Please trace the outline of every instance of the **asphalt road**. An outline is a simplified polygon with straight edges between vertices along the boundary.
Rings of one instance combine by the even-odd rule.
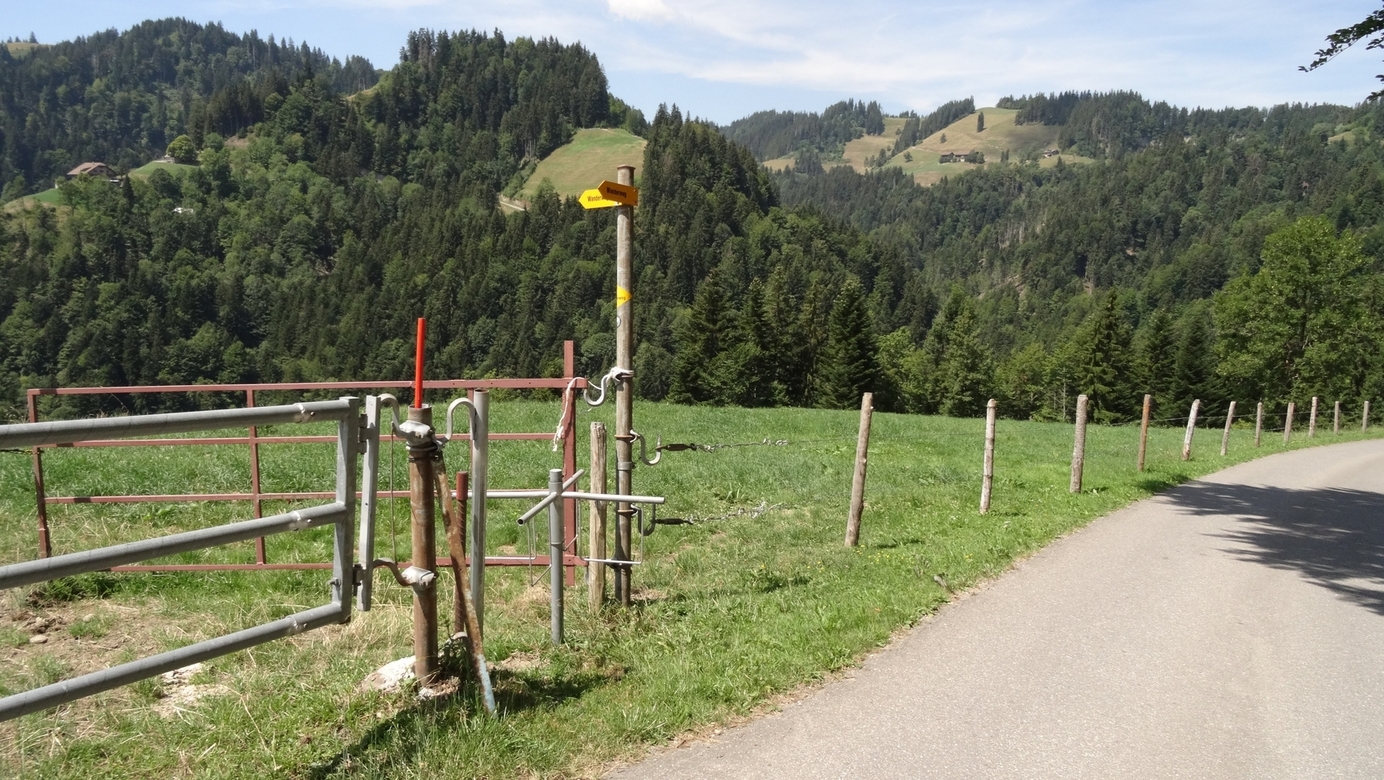
[[[664,750],[612,778],[1337,778],[1384,778],[1384,441],[1367,441],[1280,454],[1226,470],[1131,506],[1058,541],[980,591],[954,603],[848,677],[779,712],[690,747]]]

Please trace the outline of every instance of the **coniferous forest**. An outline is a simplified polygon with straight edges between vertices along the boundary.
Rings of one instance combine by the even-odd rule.
[[[992,164],[923,188],[895,169],[866,172],[808,164],[771,174],[759,162],[778,157],[828,158],[854,137],[883,131],[879,104],[845,100],[819,114],[761,112],[722,129],[662,106],[650,121],[610,93],[597,57],[579,45],[482,33],[417,31],[403,43],[399,62],[383,72],[357,56],[341,63],[312,48],[173,19],[10,55],[0,46],[0,173],[6,201],[46,189],[76,163],[101,159],[122,175],[169,151],[188,167],[136,176],[63,180],[56,207],[3,208],[0,231],[0,417],[18,416],[26,386],[403,378],[410,371],[412,319],[429,318],[433,377],[557,375],[563,339],[577,340],[582,373],[603,374],[613,361],[614,217],[541,190],[521,213],[502,212],[497,198],[582,127],[624,127],[647,138],[635,237],[636,388],[643,397],[686,403],[850,407],[869,389],[882,410],[977,415],[994,396],[1009,417],[1062,419],[1085,392],[1101,421],[1131,420],[1149,391],[1162,418],[1182,413],[1195,397],[1213,412],[1231,400],[1341,399],[1349,410],[1384,391],[1384,110],[1376,106],[1301,105],[1207,111],[1151,103],[1135,93],[1069,93],[1005,98],[1022,122],[1058,126],[1061,147],[1094,160],[1083,165]],[[904,123],[913,140],[975,110],[968,98]],[[65,400],[49,414],[83,414],[149,402],[139,398]]]

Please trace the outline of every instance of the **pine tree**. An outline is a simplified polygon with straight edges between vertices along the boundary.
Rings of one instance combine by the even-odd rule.
[[[1088,395],[1092,411],[1092,418],[1100,422],[1118,421],[1129,413],[1129,361],[1128,357],[1129,339],[1128,329],[1120,316],[1118,292],[1112,290],[1101,307],[1090,316],[1078,335],[1081,345],[1079,362],[1076,372],[1078,391]]]
[[[1160,308],[1154,311],[1141,331],[1135,359],[1134,375],[1136,383],[1134,391],[1140,397],[1145,393],[1152,395],[1154,408],[1158,417],[1164,417],[1162,411],[1174,408],[1172,389],[1177,353],[1177,340],[1172,317],[1166,309]]]
[[[977,133],[984,132],[985,126],[984,112],[979,112],[977,116]]]
[[[877,343],[864,295],[858,281],[851,277],[842,287],[831,312],[828,330],[828,340],[819,377],[817,400],[819,406],[844,409],[858,406],[862,393],[874,391],[878,382]]]
[[[950,416],[969,417],[983,414],[994,387],[994,363],[990,349],[980,340],[978,324],[971,307],[965,306],[952,325],[945,356],[941,367],[942,385],[941,412]]]
[[[718,274],[713,272],[699,287],[687,321],[680,334],[676,367],[668,398],[674,402],[701,404],[724,403],[728,377],[724,374],[726,359],[724,355],[738,340],[731,335],[736,330],[735,313],[730,307],[727,294]]]
[[[1187,413],[1194,399],[1202,399],[1204,409],[1213,401],[1214,389],[1212,385],[1214,362],[1208,330],[1210,324],[1204,310],[1198,307],[1185,315],[1181,324],[1181,335],[1178,343],[1170,392],[1173,408],[1164,410],[1174,417]]]

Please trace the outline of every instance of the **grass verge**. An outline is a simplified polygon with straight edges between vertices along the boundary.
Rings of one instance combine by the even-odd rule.
[[[503,718],[481,716],[469,691],[421,703],[409,695],[361,691],[357,683],[380,664],[410,654],[409,595],[380,576],[376,609],[351,621],[211,662],[188,684],[200,697],[153,680],[0,726],[0,766],[6,774],[43,777],[250,776],[262,774],[305,778],[590,776],[689,731],[736,720],[852,664],[946,601],[950,593],[1003,572],[1012,562],[1090,520],[1158,490],[1252,457],[1309,445],[1304,434],[1287,446],[1270,434],[1256,451],[1248,428],[1233,431],[1229,458],[1218,457],[1219,432],[1200,431],[1194,460],[1180,462],[1181,429],[1153,430],[1146,473],[1134,472],[1137,427],[1091,427],[1084,493],[1067,493],[1071,425],[1000,421],[993,511],[977,515],[983,420],[876,414],[861,547],[842,547],[858,414],[854,411],[709,409],[640,404],[639,429],[668,441],[752,446],[665,454],[662,465],[636,471],[636,490],[670,497],[663,514],[692,524],[660,527],[643,544],[643,562],[635,571],[637,607],[588,615],[582,586],[568,590],[568,644],[556,648],[547,643],[548,596],[542,571],[491,569],[486,637]],[[7,693],[277,617],[325,600],[325,573],[92,575],[5,597],[0,625],[0,687]],[[50,451],[48,481],[52,494],[243,489],[250,477],[243,447],[215,447],[190,457],[186,449]],[[232,519],[243,507],[185,505],[119,507],[76,505],[53,510],[54,546],[62,552]],[[32,558],[34,521],[27,456],[0,453],[0,558]],[[264,446],[266,489],[326,489],[332,456],[327,446]],[[539,442],[500,442],[493,447],[492,480],[496,487],[539,486],[561,457]],[[558,417],[555,403],[496,401],[493,431],[551,429]],[[514,524],[520,504],[491,506],[491,550],[520,551],[545,543]],[[324,533],[271,538],[271,560],[325,559],[328,547]],[[381,555],[407,546],[407,509],[401,504],[381,520]],[[178,560],[250,560],[250,545]],[[611,419],[604,406],[580,420],[582,454],[589,419]],[[399,487],[405,463],[400,451],[392,470]],[[1322,434],[1312,444],[1360,438]]]

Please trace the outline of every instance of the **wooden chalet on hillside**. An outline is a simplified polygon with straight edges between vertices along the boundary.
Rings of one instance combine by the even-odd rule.
[[[115,172],[103,162],[84,162],[66,173],[66,178],[70,179],[74,179],[80,176],[85,175],[102,178],[113,179],[117,178]]]

